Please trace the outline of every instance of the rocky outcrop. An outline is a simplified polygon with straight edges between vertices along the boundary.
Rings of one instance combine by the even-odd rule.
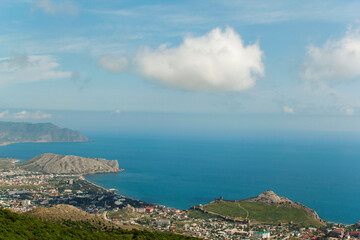
[[[61,128],[51,123],[35,123],[37,124],[22,122],[0,122],[0,145],[4,145],[12,143],[29,142],[84,142],[91,141],[80,132],[76,131],[66,128]]]
[[[123,169],[119,169],[119,165],[117,160],[109,160],[98,158],[90,158],[68,155],[59,155],[50,153],[46,153],[19,164],[19,167],[29,171],[51,173],[83,174],[100,173],[112,172],[116,172],[123,171]]]
[[[285,197],[278,196],[276,193],[270,190],[267,190],[256,197],[248,199],[246,199],[246,201],[255,202],[261,202],[269,204],[278,204],[283,205],[290,204],[294,203],[292,201]]]
[[[262,202],[268,204],[273,204],[281,206],[285,206],[299,208],[303,209],[313,218],[323,223],[325,223],[325,221],[319,217],[319,216],[316,211],[307,207],[300,203],[296,202],[294,202],[285,197],[278,196],[276,193],[270,190],[267,190],[256,197],[244,200],[242,201],[257,202]]]

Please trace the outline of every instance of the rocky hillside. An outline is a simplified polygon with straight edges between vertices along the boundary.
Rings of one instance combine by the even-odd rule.
[[[87,222],[97,229],[102,230],[108,230],[118,228],[119,226],[111,223],[107,221],[103,218],[94,214],[90,214],[77,208],[73,206],[62,204],[60,204],[49,208],[39,207],[24,214],[26,215],[43,221],[58,222],[68,221],[72,221],[79,222],[77,221]]]
[[[117,160],[109,160],[97,158],[90,158],[68,155],[59,155],[50,153],[46,153],[38,156],[22,163],[18,165],[20,167],[24,169],[29,171],[51,173],[57,173],[88,174],[95,173],[116,172],[123,171],[119,166]]]
[[[256,197],[244,200],[244,201],[253,202],[260,202],[268,204],[279,205],[277,206],[291,207],[296,208],[303,209],[313,218],[321,222],[326,222],[320,218],[316,211],[307,207],[300,203],[296,202],[294,202],[285,197],[278,196],[276,193],[270,190],[267,190]]]
[[[80,132],[72,130],[67,128],[61,128],[51,123],[37,123],[35,124],[23,122],[0,122],[0,145],[4,145],[12,143],[29,142],[82,142],[91,141]]]
[[[253,224],[261,223],[266,224],[287,224],[292,223],[301,226],[320,226],[325,224],[326,222],[320,218],[315,211],[299,203],[292,201],[285,197],[278,196],[272,191],[268,190],[256,197],[243,200],[224,200],[223,197],[205,205],[193,206],[191,209],[191,214],[196,215],[202,214],[205,218],[221,218],[227,220],[245,222]]]

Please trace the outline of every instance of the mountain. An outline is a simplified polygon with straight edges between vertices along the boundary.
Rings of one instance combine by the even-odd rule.
[[[0,121],[0,145],[4,145],[12,143],[29,142],[86,142],[91,140],[84,136],[81,132],[72,130],[67,128],[61,128],[51,123],[35,123],[37,124],[22,122],[4,122]]]
[[[60,155],[49,153],[45,153],[24,162],[18,165],[19,167],[29,171],[51,173],[59,173],[86,174],[95,173],[116,172],[123,171],[119,166],[117,160],[109,160],[97,158],[90,158],[68,155]]]
[[[286,224],[291,223],[303,226],[317,226],[324,225],[326,222],[319,217],[316,211],[305,206],[300,203],[292,201],[285,197],[278,196],[275,192],[268,190],[255,197],[243,200],[224,200],[221,198],[203,206],[194,206],[190,209],[195,214],[199,214],[200,212],[208,218],[211,216],[223,218],[229,220],[243,221],[253,223],[276,224]]]

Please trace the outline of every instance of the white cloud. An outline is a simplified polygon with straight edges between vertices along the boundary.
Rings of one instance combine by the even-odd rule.
[[[258,43],[250,44],[245,46],[240,36],[232,28],[228,27],[223,31],[219,28],[216,28],[202,37],[186,37],[181,45],[177,47],[169,48],[165,45],[160,46],[157,50],[153,50],[146,48],[139,52],[137,58],[141,73],[146,77],[157,81],[165,85],[176,87],[189,90],[208,91],[240,91],[248,89],[254,86],[258,77],[265,75],[263,61],[263,53]]]
[[[307,52],[303,62],[304,70],[301,75],[304,79],[316,81],[323,80],[339,80],[337,81],[359,78],[360,76],[360,28],[354,29],[350,28],[344,37],[338,40],[329,40],[321,47],[317,47],[313,45],[308,46]]]
[[[4,58],[0,58],[0,83],[9,82],[34,82],[46,80],[51,80],[56,79],[67,78],[71,76],[71,72],[66,72],[58,70],[57,69],[60,65],[53,56],[49,55],[35,55],[31,56],[23,55],[13,55],[15,56]]]
[[[42,119],[51,118],[52,116],[52,114],[41,112],[43,111],[29,112],[24,110],[19,112],[13,113],[11,113],[7,110],[0,113],[0,118],[11,119]]]
[[[284,113],[289,114],[295,114],[295,112],[293,108],[292,107],[284,106],[283,109]]]
[[[353,108],[349,108],[349,107],[345,109],[345,113],[350,116],[353,116],[355,114],[355,110]]]
[[[9,111],[7,109],[6,111],[0,112],[0,118],[4,118],[9,115]]]
[[[127,68],[128,64],[128,60],[127,59],[123,57],[119,58],[115,58],[110,55],[104,55],[99,58],[98,63],[99,66],[105,69],[115,73],[118,73],[122,71]]]
[[[78,7],[75,5],[69,0],[62,0],[58,1],[50,0],[33,0],[33,8],[36,9],[40,9],[49,14],[64,13],[75,15],[78,13]]]

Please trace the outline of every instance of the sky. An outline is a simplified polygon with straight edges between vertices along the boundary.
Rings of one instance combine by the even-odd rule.
[[[180,132],[209,131],[230,132],[239,131],[360,131],[360,2],[356,0],[297,1],[293,0],[190,0],[179,1],[113,0],[0,0],[0,121],[50,122],[83,130],[109,130],[147,132],[176,131]]]

